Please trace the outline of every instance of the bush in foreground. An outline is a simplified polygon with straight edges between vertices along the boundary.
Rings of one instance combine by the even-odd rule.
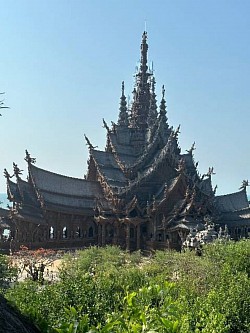
[[[156,252],[152,258],[143,257],[140,252],[129,254],[116,247],[98,248],[92,248],[79,252],[75,258],[69,256],[64,259],[60,273],[60,280],[54,284],[42,286],[34,282],[19,283],[5,294],[11,302],[37,323],[43,332],[77,333],[92,332],[179,332],[184,333],[197,332],[211,333],[250,332],[250,286],[249,271],[250,241],[243,241],[236,243],[230,242],[223,244],[215,243],[205,247],[203,257],[197,257],[193,252],[181,253],[166,251]]]

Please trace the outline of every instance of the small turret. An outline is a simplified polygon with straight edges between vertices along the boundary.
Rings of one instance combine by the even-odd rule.
[[[160,112],[159,114],[161,119],[164,120],[166,121],[164,122],[167,122],[166,111],[166,107],[165,92],[165,88],[163,84],[162,89],[162,97],[160,105]]]
[[[120,110],[118,121],[118,125],[127,126],[128,126],[129,122],[128,120],[127,103],[126,98],[124,92],[124,80],[122,83],[122,94],[120,98],[120,106],[119,110]]]

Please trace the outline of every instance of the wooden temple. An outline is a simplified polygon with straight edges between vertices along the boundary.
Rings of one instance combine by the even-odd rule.
[[[158,106],[155,90],[156,81],[153,73],[148,67],[147,55],[148,51],[147,35],[145,31],[142,36],[140,61],[135,84],[132,103],[128,105],[125,95],[124,83],[122,83],[118,121],[109,126],[103,118],[103,124],[106,130],[106,146],[104,151],[99,150],[91,144],[89,138],[85,136],[89,151],[88,170],[83,180],[56,174],[36,166],[35,161],[26,150],[25,158],[28,169],[28,180],[22,180],[22,170],[14,163],[12,176],[5,170],[8,198],[12,204],[8,216],[11,233],[12,246],[26,245],[30,248],[81,248],[93,245],[104,246],[108,244],[118,245],[128,250],[180,249],[190,230],[197,227],[202,228],[208,220],[220,225],[227,224],[233,238],[248,237],[250,229],[250,212],[245,185],[239,192],[223,196],[216,196],[211,183],[213,168],[209,168],[208,174],[199,175],[193,154],[195,148],[194,143],[189,150],[182,153],[178,141],[180,126],[175,129],[168,124],[164,85]]]

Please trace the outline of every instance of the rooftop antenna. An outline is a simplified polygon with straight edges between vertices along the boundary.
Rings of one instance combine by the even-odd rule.
[[[145,18],[144,25],[144,31],[147,32],[147,22]]]

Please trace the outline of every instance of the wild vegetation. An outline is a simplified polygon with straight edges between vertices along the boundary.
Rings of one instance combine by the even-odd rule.
[[[145,257],[139,252],[129,254],[116,247],[99,248],[93,247],[79,252],[74,256],[68,255],[64,258],[60,272],[60,278],[57,282],[41,284],[30,280],[17,283],[5,292],[5,297],[22,312],[36,323],[42,332],[50,333],[121,332],[143,332],[151,333],[155,332],[208,333],[250,332],[250,240],[237,242],[215,243],[205,247],[200,258],[192,252],[181,253],[165,251],[160,251],[149,257]]]

